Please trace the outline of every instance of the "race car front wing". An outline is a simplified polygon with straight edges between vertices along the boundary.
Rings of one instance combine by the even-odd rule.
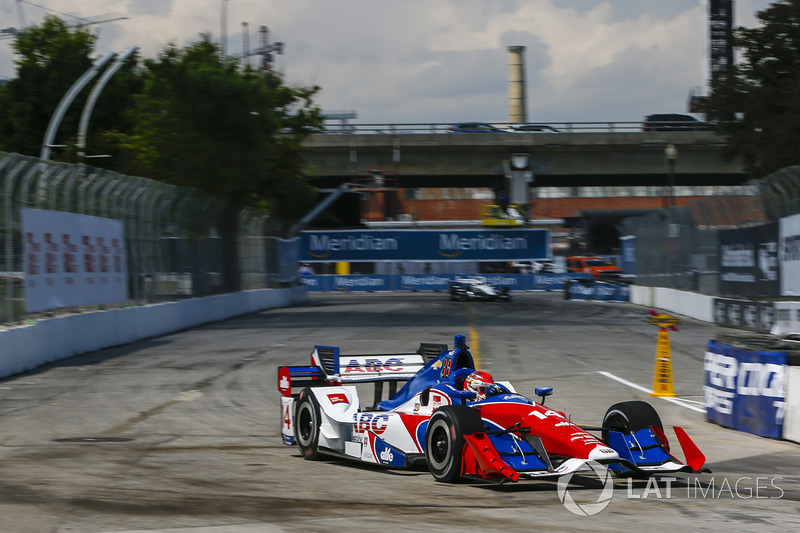
[[[591,457],[587,459],[573,458],[565,460],[555,468],[540,438],[526,434],[520,440],[528,445],[524,451],[522,445],[514,456],[520,456],[526,465],[525,470],[516,469],[507,463],[487,433],[476,433],[464,436],[466,444],[462,453],[462,477],[485,481],[503,482],[510,481],[515,482],[522,478],[530,479],[557,478],[580,469],[590,460],[605,465],[619,475],[646,476],[678,472],[691,473],[710,472],[709,468],[704,468],[705,457],[681,427],[674,426],[675,432],[687,460],[683,463],[669,452],[669,444],[664,435],[658,428],[644,428],[629,434],[609,430],[608,446],[616,452],[612,458]],[[604,446],[604,451],[612,452]]]

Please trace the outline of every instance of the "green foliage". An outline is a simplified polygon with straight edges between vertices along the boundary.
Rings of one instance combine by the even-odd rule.
[[[718,123],[717,130],[727,138],[733,154],[743,157],[748,173],[753,177],[761,177],[781,168],[800,163],[800,153],[797,148],[800,143],[800,0],[780,0],[757,14],[762,26],[753,29],[737,28],[735,35],[735,48],[740,51],[742,60],[728,75],[714,81],[708,103],[708,118]]]
[[[47,16],[41,26],[28,27],[13,40],[12,47],[18,56],[15,62],[18,72],[18,77],[9,81],[0,92],[0,149],[38,157],[48,123],[61,98],[71,86],[92,64],[90,57],[95,47],[96,35],[85,29],[69,28],[59,17]],[[80,115],[79,111],[68,114],[62,122],[61,133],[75,137]]]
[[[155,178],[178,185],[195,187],[245,205],[268,206],[279,216],[296,217],[306,212],[313,197],[312,190],[302,175],[300,152],[303,138],[319,128],[322,116],[311,100],[318,88],[288,88],[274,72],[240,68],[236,59],[223,59],[218,48],[206,34],[199,41],[182,50],[170,45],[155,60],[145,60],[144,87],[129,114],[136,123],[130,134],[115,134],[114,138],[124,154],[122,171]]]
[[[287,87],[277,73],[241,67],[235,58],[223,58],[218,46],[211,42],[210,35],[201,35],[199,41],[182,49],[169,45],[154,59],[145,60],[143,69],[136,54],[113,76],[98,99],[89,123],[86,154],[112,154],[110,159],[92,159],[92,165],[180,185],[194,187],[239,204],[270,208],[274,215],[284,218],[297,218],[309,211],[316,194],[303,175],[302,142],[308,135],[321,129],[322,114],[312,101],[318,87]],[[48,123],[63,95],[91,66],[97,36],[84,29],[70,28],[58,17],[47,17],[41,26],[31,26],[16,37],[12,45],[17,54],[18,76],[0,88],[0,150],[38,156]],[[83,105],[94,84],[90,83],[67,111],[56,136],[56,143],[74,146]],[[53,159],[76,162],[74,148],[53,151]]]

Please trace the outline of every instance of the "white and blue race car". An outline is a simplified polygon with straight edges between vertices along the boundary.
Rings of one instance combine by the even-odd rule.
[[[556,478],[580,470],[593,460],[621,475],[635,476],[704,471],[705,457],[681,427],[673,427],[686,459],[681,461],[672,454],[659,416],[648,402],[636,401],[621,402],[609,408],[600,426],[580,426],[570,421],[567,416],[544,405],[545,397],[553,393],[550,387],[535,389],[540,402],[518,393],[510,382],[496,382],[482,398],[463,387],[464,379],[476,369],[464,335],[456,335],[454,349],[448,350],[446,345],[422,343],[415,353],[344,355],[337,346],[315,346],[309,366],[285,366],[278,368],[278,388],[281,394],[283,443],[298,448],[304,458],[313,460],[330,455],[399,469],[424,463],[437,481],[452,482],[464,477],[495,482]],[[368,383],[374,384],[374,395],[370,403],[363,402],[357,386]]]
[[[450,300],[473,301],[471,300],[488,301],[510,301],[512,298],[512,294],[507,286],[500,288],[489,282],[484,276],[476,276],[469,278],[458,278],[449,282],[449,296]]]

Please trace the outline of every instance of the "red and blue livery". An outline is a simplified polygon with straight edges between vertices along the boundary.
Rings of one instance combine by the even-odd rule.
[[[278,387],[281,394],[283,444],[298,447],[303,457],[312,460],[328,455],[397,468],[425,464],[437,481],[453,482],[463,478],[497,482],[557,478],[583,468],[591,461],[605,465],[617,474],[633,476],[705,471],[705,457],[681,427],[673,427],[686,461],[673,456],[659,416],[650,404],[640,401],[626,401],[610,406],[600,426],[575,425],[565,414],[545,406],[544,399],[553,392],[550,387],[536,389],[537,401],[518,393],[510,382],[495,382],[483,396],[465,388],[464,380],[477,369],[463,335],[456,335],[453,350],[442,344],[422,343],[415,353],[343,355],[338,347],[315,346],[309,366],[285,366],[278,368]],[[358,384],[374,383],[373,403],[365,404],[359,395]]]

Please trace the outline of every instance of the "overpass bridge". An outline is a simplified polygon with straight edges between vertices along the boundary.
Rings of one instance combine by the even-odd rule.
[[[305,156],[312,172],[312,182],[319,187],[334,187],[375,169],[397,177],[394,186],[402,188],[455,187],[481,187],[502,188],[512,154],[528,153],[536,187],[637,186],[664,186],[669,172],[665,148],[671,144],[677,149],[673,177],[675,186],[739,185],[747,180],[742,163],[725,157],[726,145],[724,139],[710,131],[643,131],[640,122],[613,123],[575,123],[553,124],[561,133],[447,133],[447,124],[350,124],[307,138]]]

